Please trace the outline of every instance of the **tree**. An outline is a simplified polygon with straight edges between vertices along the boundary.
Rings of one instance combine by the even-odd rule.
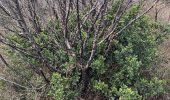
[[[164,81],[156,78],[149,79],[148,75],[150,75],[149,71],[156,62],[157,61],[156,48],[160,39],[159,33],[153,34],[155,27],[160,25],[153,24],[145,15],[158,1],[157,0],[145,11],[140,10],[141,5],[137,4],[133,4],[131,0],[106,0],[100,1],[86,0],[80,4],[80,0],[73,1],[71,0],[45,0],[40,2],[39,0],[8,0],[4,1],[1,1],[0,6],[3,12],[2,18],[9,18],[8,20],[10,24],[2,25],[6,29],[7,34],[1,33],[1,43],[10,47],[10,56],[11,55],[22,58],[22,61],[28,64],[27,66],[43,78],[46,83],[50,88],[49,95],[58,100],[66,100],[82,98],[86,99],[95,98],[99,100],[104,98],[109,99],[144,99],[150,96],[156,95],[163,92],[163,87]],[[154,88],[155,84],[159,88]],[[53,16],[51,19],[49,15]],[[15,52],[11,52],[12,49]],[[47,77],[48,74],[51,77]]]

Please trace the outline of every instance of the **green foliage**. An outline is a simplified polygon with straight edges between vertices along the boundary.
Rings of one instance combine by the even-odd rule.
[[[147,16],[143,16],[142,18],[137,21],[131,26],[120,34],[119,35],[113,43],[114,43],[112,47],[117,49],[115,51],[111,51],[109,57],[105,58],[103,59],[105,60],[100,60],[100,58],[96,57],[96,60],[93,61],[92,66],[93,70],[97,71],[99,73],[98,68],[100,71],[100,75],[96,74],[93,76],[100,76],[99,80],[103,79],[101,80],[103,81],[98,81],[97,80],[98,84],[94,84],[93,89],[98,90],[102,93],[109,98],[114,98],[118,97],[121,100],[136,100],[149,97],[163,92],[163,88],[164,82],[161,80],[157,80],[159,79],[149,81],[148,76],[142,75],[141,71],[143,70],[147,70],[151,69],[158,59],[157,48],[158,44],[157,39],[157,35],[153,34],[153,31],[155,27],[152,26],[152,23]],[[122,18],[119,24],[120,29],[125,26],[128,22],[136,16],[139,11],[139,7],[138,5],[134,5]],[[118,68],[110,72],[107,66],[112,61],[117,63]],[[143,90],[137,86],[145,86],[146,83],[144,83],[139,80],[144,79],[148,81],[149,83],[147,88],[144,88],[148,90],[146,91],[141,91],[139,90]],[[103,78],[105,74],[111,78]],[[108,85],[112,85],[112,89],[108,89]],[[96,80],[92,80],[92,83],[96,83]],[[151,87],[155,85],[157,86],[157,88]],[[97,52],[100,54],[103,52]],[[113,60],[108,58],[112,58],[113,56]]]
[[[54,74],[53,75],[51,83],[52,86],[51,87],[50,95],[52,95],[59,100],[64,100],[65,94],[64,93],[64,89],[67,84],[67,79],[62,77],[61,76],[60,74],[56,73]]]
[[[88,75],[88,93],[94,92],[94,95],[100,94],[108,99],[115,100],[115,99],[124,100],[137,100],[146,99],[151,96],[157,95],[164,92],[163,84],[165,84],[164,80],[160,80],[151,76],[143,75],[142,71],[146,70],[150,70],[158,60],[157,47],[161,39],[160,33],[157,33],[153,30],[159,30],[162,32],[162,27],[152,22],[147,16],[143,16],[116,37],[114,39],[112,43],[111,48],[107,55],[105,54],[106,48],[108,44],[104,42],[96,47],[97,49],[96,51],[90,67],[91,69]],[[82,66],[85,66],[90,56],[94,37],[93,30],[88,33],[86,30],[92,26],[92,22],[88,20],[84,23],[81,28],[82,36],[83,40],[86,39],[88,40],[84,49],[84,54],[82,58],[80,54],[81,46],[79,38],[76,33],[77,31],[75,27],[77,23],[76,22],[76,14],[73,12],[71,12],[69,17],[68,28],[69,37],[76,40],[69,40],[72,47],[72,51],[76,53],[76,57],[71,55],[69,51],[65,49],[65,43],[63,36],[60,34],[62,26],[58,20],[54,23],[50,22],[48,27],[38,34],[33,34],[33,37],[37,45],[40,49],[38,53],[43,57],[48,60],[48,63],[54,68],[58,68],[59,72],[50,73],[52,77],[51,79],[49,95],[53,97],[56,100],[74,100],[81,95],[81,77]],[[123,15],[118,23],[118,28],[114,31],[116,32],[120,30],[127,25],[130,20],[134,19],[140,10],[140,5],[134,5]],[[21,36],[14,35],[9,37],[10,42],[20,47],[25,48],[28,53],[32,55],[35,55],[37,51],[31,46],[32,44],[26,41],[27,40],[20,37]],[[104,32],[109,28],[117,10],[118,6],[121,2],[121,0],[116,0],[106,14],[104,18],[108,23],[106,23]],[[22,56],[22,60],[39,68],[43,68],[44,66],[41,59],[36,59],[32,57],[28,56]],[[18,52],[9,51],[9,54],[14,55],[14,57],[21,56]],[[53,25],[53,23],[55,27],[54,32],[48,31]],[[64,46],[64,48],[61,48],[55,45]],[[99,36],[99,40],[104,39]],[[81,18],[83,14],[83,11],[80,15]],[[81,68],[79,64],[82,63]],[[160,37],[158,40],[158,36]],[[82,61],[80,62],[80,58]],[[99,22],[99,20],[96,21]]]
[[[94,60],[92,64],[92,68],[98,73],[96,74],[100,74],[98,75],[105,73],[106,69],[105,63],[104,62],[105,58],[103,56],[99,56],[96,60]]]
[[[51,80],[52,80],[51,83],[51,89],[49,93],[49,95],[54,97],[55,99],[56,100],[74,100],[78,95],[78,91],[74,90],[71,89],[72,86],[71,85],[75,86],[73,85],[75,84],[70,84],[71,82],[76,81],[77,81],[77,78],[75,76],[71,78],[74,80],[71,80],[65,77],[61,76],[62,75],[58,73],[54,73]]]
[[[137,91],[133,91],[130,87],[129,89],[128,86],[124,85],[119,89],[118,94],[120,94],[120,96],[119,100],[141,100],[141,97],[143,97],[139,95]]]
[[[164,93],[164,87],[162,86],[164,86],[166,82],[162,80],[156,79],[158,78],[154,78],[151,80],[141,79],[136,85],[137,88],[140,95],[143,95],[141,96],[145,99],[148,97],[154,96],[161,93]]]
[[[99,80],[100,81],[94,80],[93,83],[93,87],[94,91],[98,92],[96,91],[102,92],[102,93],[107,95],[109,91],[108,90],[108,84],[106,84],[103,82]]]
[[[117,36],[113,41],[111,48],[114,48],[109,51],[109,55],[105,56],[103,50],[105,50],[107,44],[103,43],[97,46],[96,54],[94,58],[90,67],[92,75],[90,79],[89,87],[90,91],[97,95],[101,95],[106,97],[107,99],[132,100],[138,100],[147,99],[147,98],[164,92],[163,86],[165,83],[164,81],[155,78],[149,81],[148,78],[153,78],[142,74],[141,71],[151,69],[158,60],[157,50],[158,42],[157,37],[159,33],[155,34],[154,29],[156,29],[155,24],[147,16],[143,16],[138,20]],[[74,66],[71,75],[67,76],[63,76],[59,74],[54,73],[51,82],[52,85],[50,93],[57,99],[61,98],[65,100],[70,99],[76,99],[72,97],[78,97],[81,89],[79,81],[80,77],[80,70],[76,69],[77,67],[75,64],[77,59],[80,57],[75,58],[64,55],[61,53],[59,58],[63,58],[63,60],[58,60],[59,65],[62,65],[61,68],[63,72],[67,72],[70,68],[70,66]],[[115,29],[118,31],[124,27],[131,20],[137,15],[140,10],[140,5],[134,5],[125,13],[118,24],[118,29]],[[88,37],[89,39],[83,60],[85,63],[90,54],[93,41],[93,36],[84,30],[92,24],[87,20],[81,31],[84,39]],[[108,11],[105,17],[104,17],[106,21],[112,21],[116,12],[116,6],[121,3],[117,1],[116,5],[113,5],[112,9]],[[75,21],[75,15],[73,14],[70,18],[70,22],[69,28],[73,27],[75,23],[72,21]],[[80,42],[78,41],[73,49],[78,53],[80,49]],[[47,54],[44,56],[48,56],[53,59],[55,56],[51,56]],[[111,23],[108,22],[105,27],[107,28]],[[75,30],[69,29],[70,33]]]

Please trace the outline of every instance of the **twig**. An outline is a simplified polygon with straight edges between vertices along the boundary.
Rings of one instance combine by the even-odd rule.
[[[0,53],[0,58],[5,65],[8,66],[9,66],[9,65],[1,54]]]
[[[85,67],[86,70],[90,65],[94,57],[97,46],[97,40],[98,34],[100,30],[101,22],[98,26],[98,27],[94,35],[93,45],[90,57]],[[102,19],[103,21],[103,15],[102,15],[103,13],[102,9],[104,9],[104,5],[106,4],[106,0],[105,0],[103,4],[102,6],[101,4],[100,11],[102,12],[99,13],[98,14],[97,16],[99,16],[100,13],[102,13],[101,14],[100,23]],[[96,20],[97,20],[97,19],[96,18]]]
[[[0,75],[0,80],[3,80],[4,81],[15,85],[28,90],[39,90],[46,86],[46,84],[42,86],[39,88],[29,88],[27,87],[12,81],[8,80],[1,76]]]
[[[128,23],[128,24],[121,29],[121,30],[114,34],[114,36],[116,36],[123,31],[129,26],[132,24],[138,19],[150,11],[156,4],[159,0],[156,0],[153,5],[141,14],[139,15]],[[114,31],[111,31],[105,38],[98,43],[98,45],[99,45],[105,41],[108,37],[114,33]]]

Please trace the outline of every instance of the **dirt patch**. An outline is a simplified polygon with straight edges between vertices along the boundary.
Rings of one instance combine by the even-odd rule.
[[[152,8],[148,14],[155,20],[159,22],[165,23],[166,24],[170,23],[170,2],[163,1],[163,2],[160,0],[161,1],[157,3],[156,6],[153,7],[153,10]],[[153,0],[148,0],[145,7],[143,8],[146,9],[151,5],[153,4]]]

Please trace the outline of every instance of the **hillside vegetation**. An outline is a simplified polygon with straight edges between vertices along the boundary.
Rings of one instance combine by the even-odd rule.
[[[169,100],[170,88],[170,60],[170,43],[169,39],[170,27],[170,18],[168,12],[169,7],[167,1],[155,0],[148,1],[138,0],[65,0],[0,0],[0,21],[1,25],[0,38],[1,43],[0,48],[0,99],[5,100],[13,99],[14,100]]]

